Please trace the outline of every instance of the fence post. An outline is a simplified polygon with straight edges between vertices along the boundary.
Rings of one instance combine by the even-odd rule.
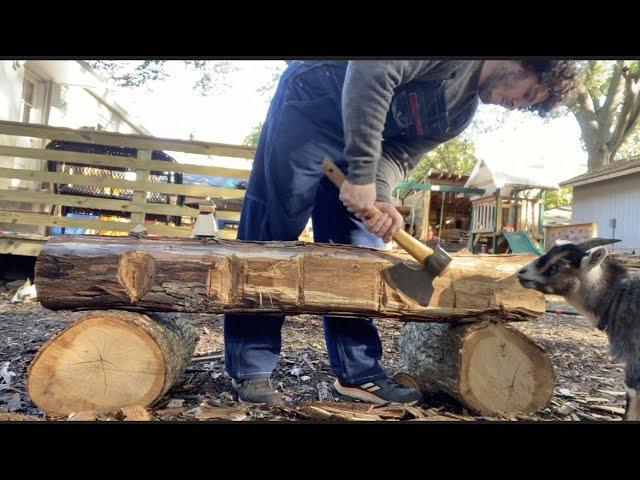
[[[144,212],[131,212],[131,226],[132,228],[139,224],[144,224],[146,213]],[[135,168],[136,176],[136,182],[149,182],[150,172],[148,169],[141,169]],[[147,161],[152,159],[152,150],[143,150],[139,149],[137,153],[137,161]],[[143,191],[134,191],[132,200],[137,203],[146,203],[147,199],[147,192]]]

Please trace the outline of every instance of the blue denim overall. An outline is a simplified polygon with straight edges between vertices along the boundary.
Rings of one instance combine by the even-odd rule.
[[[380,248],[384,246],[382,240],[365,229],[363,223],[348,212],[338,198],[338,190],[323,174],[320,163],[327,155],[346,173],[347,165],[343,158],[344,141],[341,111],[341,94],[347,62],[293,61],[283,73],[267,114],[259,140],[241,214],[237,239],[260,241],[294,241],[312,217],[314,241],[320,243],[338,243]],[[235,380],[270,377],[281,351],[281,331],[284,315],[226,314],[224,320],[225,368]],[[382,356],[382,347],[377,329],[370,317],[340,318],[323,316],[326,345],[332,373],[345,384],[358,384],[387,376],[379,362]],[[385,128],[385,138],[417,134],[439,136],[444,135],[449,125],[441,82],[426,82],[417,90],[399,89],[394,97]],[[413,116],[418,110],[422,115],[421,119]]]

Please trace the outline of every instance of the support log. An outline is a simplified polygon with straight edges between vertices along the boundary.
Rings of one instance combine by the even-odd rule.
[[[108,310],[87,312],[79,319],[46,342],[41,348],[30,365],[28,373],[27,388],[30,398],[44,412],[54,415],[61,415],[90,410],[112,412],[129,405],[148,406],[161,397],[178,379],[190,361],[196,346],[196,334],[188,323],[178,318],[153,317],[133,312]]]
[[[426,391],[442,391],[453,397],[470,410],[490,417],[500,413],[530,413],[546,407],[551,399],[555,384],[555,376],[552,364],[543,349],[519,331],[500,322],[486,321],[463,325],[428,323],[408,323],[403,326],[399,339],[399,372],[408,374],[418,387]]]
[[[434,293],[428,306],[422,307],[386,283],[383,270],[403,260],[418,266],[407,255],[360,247],[292,242],[205,241],[194,239],[70,236],[61,236],[50,239],[36,261],[35,282],[39,300],[44,307],[52,309],[85,309],[112,308],[139,311],[175,311],[201,313],[248,312],[298,314],[364,315],[409,320],[443,322],[454,320],[476,321],[489,314],[505,320],[525,320],[544,313],[544,298],[541,293],[522,288],[516,278],[516,272],[533,258],[528,256],[500,255],[456,255],[446,272],[434,281]]]

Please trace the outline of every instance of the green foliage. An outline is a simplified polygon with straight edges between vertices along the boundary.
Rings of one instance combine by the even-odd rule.
[[[252,130],[245,138],[243,141],[243,145],[248,146],[256,147],[258,143],[259,138],[262,128],[263,124],[262,122],[255,126]]]
[[[618,151],[616,157],[616,161],[623,161],[631,158],[640,156],[640,128],[637,126],[633,133],[629,135],[625,142],[622,146]]]
[[[127,88],[150,87],[154,82],[166,80],[169,76],[167,69],[169,61],[165,60],[146,60],[142,61],[86,61],[90,66],[117,86]],[[229,87],[227,76],[237,70],[230,61],[216,61],[186,60],[181,62],[187,70],[196,71],[199,75],[193,86],[194,90],[202,96],[220,92]]]
[[[432,151],[427,153],[423,157],[410,174],[409,181],[416,182],[420,182],[428,172],[430,170],[454,173],[470,174],[477,160],[475,153],[475,146],[471,140],[459,136],[440,145]]]
[[[271,79],[264,85],[257,89],[258,93],[267,101],[270,101],[274,93],[280,78],[287,66],[285,62],[282,62],[274,65],[270,68],[271,72]]]
[[[572,187],[561,188],[561,189],[557,191],[546,191],[544,199],[545,210],[549,210],[560,206],[571,205],[572,201]]]

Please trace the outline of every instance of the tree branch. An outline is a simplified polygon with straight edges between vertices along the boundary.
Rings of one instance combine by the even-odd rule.
[[[605,102],[597,113],[601,134],[609,135],[610,130],[613,120],[614,114],[620,102],[620,96],[623,89],[621,87],[621,82],[624,66],[624,60],[619,60],[614,68],[607,93]]]
[[[597,142],[599,127],[591,95],[582,82],[577,89],[576,99],[575,99],[573,112],[580,127],[585,144],[589,150],[595,142]]]
[[[619,149],[628,134],[628,127],[631,115],[634,109],[634,101],[636,96],[633,90],[634,76],[630,75],[628,69],[624,68],[621,72],[625,82],[624,87],[624,97],[621,111],[619,115],[616,127],[608,143],[610,151],[615,152]]]

